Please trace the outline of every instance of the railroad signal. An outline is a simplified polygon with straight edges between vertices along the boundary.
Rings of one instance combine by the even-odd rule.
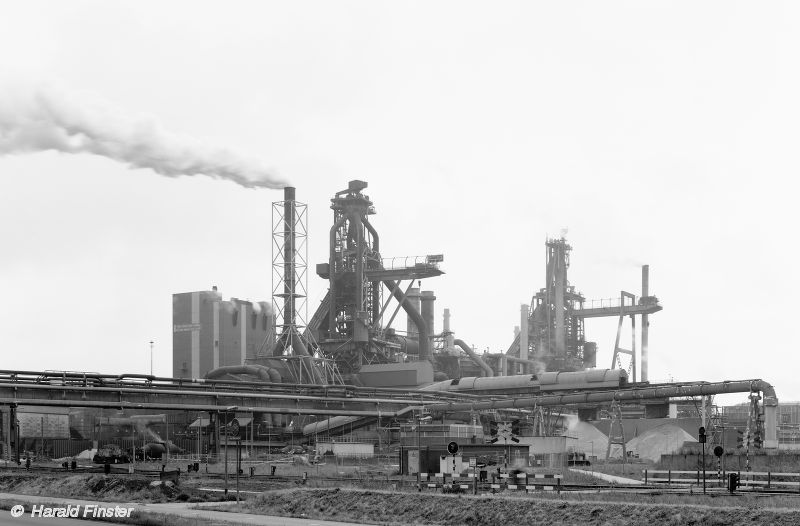
[[[736,429],[737,435],[737,448],[742,448],[744,445],[744,433],[742,430]]]
[[[448,443],[447,449],[450,454],[455,456],[457,453],[459,449],[459,447],[457,443],[453,441],[452,441]]]
[[[713,451],[715,456],[720,457],[723,455],[724,451],[723,447],[719,445],[716,445]]]
[[[515,443],[519,443],[518,435],[520,435],[520,420],[515,420],[510,422],[502,422],[490,421],[490,433],[492,438],[488,443],[495,443],[501,439],[505,442],[511,441]]]
[[[703,444],[706,443],[706,436],[705,431],[706,433],[705,427],[700,426],[698,436],[698,442]]]

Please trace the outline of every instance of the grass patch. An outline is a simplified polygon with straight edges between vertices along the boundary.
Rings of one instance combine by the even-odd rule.
[[[399,493],[329,489],[309,489],[272,492],[243,503],[240,510],[226,509],[222,511],[334,520],[387,525],[404,524],[459,525],[494,524],[535,524],[568,525],[585,523],[618,525],[651,524],[680,525],[697,523],[716,525],[741,524],[768,524],[772,526],[786,526],[800,524],[800,510],[777,507],[766,507],[756,500],[738,501],[736,506],[729,506],[727,501],[710,498],[694,499],[676,495],[660,496],[656,499],[647,499],[635,494],[617,495],[614,500],[606,499],[607,494],[593,495],[568,495],[544,497],[489,495],[474,496],[421,493]]]

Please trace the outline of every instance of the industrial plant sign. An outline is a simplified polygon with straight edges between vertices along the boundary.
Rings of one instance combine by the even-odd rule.
[[[201,324],[197,323],[192,323],[190,324],[175,324],[173,327],[173,332],[186,332],[197,331],[201,330]]]

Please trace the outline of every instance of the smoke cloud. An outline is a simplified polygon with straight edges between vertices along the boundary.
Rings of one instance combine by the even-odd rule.
[[[227,149],[210,147],[187,137],[164,130],[155,119],[140,115],[132,115],[111,104],[51,86],[24,88],[18,86],[2,87],[3,95],[0,99],[0,155],[31,153],[53,150],[71,154],[85,153],[99,155],[121,162],[133,168],[147,168],[168,177],[203,175],[234,182],[248,188],[283,188],[287,183],[274,172],[255,160],[242,157]]]

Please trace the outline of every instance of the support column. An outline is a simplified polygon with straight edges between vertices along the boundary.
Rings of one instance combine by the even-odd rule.
[[[648,314],[642,314],[641,341],[641,367],[640,378],[642,382],[648,382],[648,361],[649,339],[649,318]],[[645,298],[649,296],[649,265],[642,265],[642,298]]]

